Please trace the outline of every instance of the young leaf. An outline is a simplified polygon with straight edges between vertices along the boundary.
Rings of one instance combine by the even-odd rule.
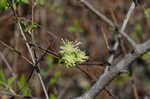
[[[150,18],[150,8],[145,8],[144,10],[144,14],[146,18]]]
[[[8,85],[11,86],[12,86],[12,84],[16,81],[16,77],[10,77],[8,80]]]
[[[30,96],[31,94],[31,90],[28,88],[24,88],[22,91],[22,95],[25,96]]]
[[[0,81],[5,82],[7,81],[3,71],[1,68],[0,73]]]
[[[0,10],[4,10],[8,7],[8,3],[7,0],[0,0]]]

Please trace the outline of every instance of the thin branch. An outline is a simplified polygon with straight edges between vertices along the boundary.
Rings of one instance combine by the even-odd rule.
[[[134,49],[136,49],[136,45],[135,41],[128,36],[127,33],[123,32],[125,31],[120,31],[121,35],[129,42]]]
[[[22,55],[22,53],[9,45],[4,42],[0,40],[0,43],[4,46],[10,50],[14,52],[18,55],[22,57],[26,62],[32,65],[32,63],[29,59]]]
[[[103,26],[101,29],[105,43],[108,50],[110,50],[110,47],[108,42],[108,38],[105,33],[104,30]]]
[[[13,77],[17,77],[16,73],[15,73],[11,67],[11,65],[10,65],[5,57],[2,52],[0,52],[0,56],[2,60],[3,60],[6,65],[8,69],[11,73]]]
[[[136,44],[124,31],[127,26],[127,24],[135,8],[135,3],[133,1],[128,12],[125,19],[124,20],[123,24],[119,32],[120,32],[121,35],[128,41],[129,41],[129,42],[135,50],[136,45],[135,47]]]
[[[135,80],[134,76],[133,76],[131,81],[132,85],[132,87],[135,99],[139,99],[139,97],[138,92],[136,87]]]
[[[49,99],[49,97],[45,87],[44,83],[40,74],[41,73],[37,71],[37,74],[40,81],[45,94],[46,98],[47,99]],[[36,62],[34,58],[34,54],[32,52],[32,48],[31,50],[30,46],[28,42],[26,42],[26,46],[27,46],[29,52],[32,60],[34,65]],[[20,22],[18,20],[18,25],[20,29],[21,33],[21,34],[23,37],[25,41],[27,41],[27,39],[25,35],[21,26]]]
[[[125,32],[124,31],[130,18],[133,11],[134,11],[135,7],[135,3],[133,1],[132,3],[127,14],[125,19],[124,20],[123,24],[120,30],[121,32]]]
[[[82,3],[89,9],[93,12],[99,17],[111,26],[114,27],[115,27],[115,25],[111,20],[101,13],[94,8],[90,3],[85,0],[80,0],[81,2]]]
[[[36,44],[29,43],[30,45],[30,46],[38,48],[43,51],[47,53],[48,53],[54,57],[58,59],[60,57],[58,53],[55,52],[48,49],[45,49]]]
[[[120,98],[116,97],[111,91],[110,92],[108,88],[105,88],[105,91],[114,99],[118,99]]]
[[[36,58],[36,63],[34,64],[30,73],[27,79],[27,81],[28,83],[31,78],[35,69],[36,69],[36,65],[38,65],[43,59],[47,53],[46,51],[45,53],[43,53],[37,60]],[[38,68],[38,67],[37,66],[37,68]]]

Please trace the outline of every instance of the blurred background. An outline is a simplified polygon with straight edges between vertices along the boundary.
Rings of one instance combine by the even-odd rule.
[[[49,48],[49,49],[56,53],[60,52],[59,46],[63,44],[62,39],[67,40],[79,41],[83,44],[79,47],[86,52],[89,57],[89,61],[103,63],[109,55],[104,38],[104,34],[105,34],[109,43],[113,44],[117,38],[118,34],[113,31],[112,27],[111,27],[92,12],[78,0],[36,0],[39,2],[36,3],[30,0],[26,3],[17,4],[16,9],[17,14],[21,19],[26,20],[30,25],[33,20],[35,24],[39,25],[33,30],[34,36],[34,41],[39,46],[45,49]],[[26,47],[25,42],[20,34],[20,30],[16,24],[17,23],[11,9],[5,10],[1,9],[0,14],[0,80],[0,91],[6,91],[12,93],[11,88],[15,93],[25,96],[44,97],[44,93],[36,75],[33,75],[30,81],[26,82],[27,77],[31,71],[31,65],[21,57],[23,56],[27,58],[27,59],[31,60],[29,53]],[[91,78],[90,78],[76,67],[70,68],[66,68],[62,66],[57,66],[57,59],[47,54],[44,58],[40,63],[40,67],[44,82],[48,91],[50,99],[68,99],[71,97],[80,96],[90,88],[99,76],[102,72],[103,74],[104,66],[96,65],[89,65],[79,66],[81,68],[90,74]],[[121,99],[142,99],[146,96],[150,95],[150,57],[150,53],[146,53],[145,55],[141,57],[135,62],[132,65],[129,73],[120,76],[111,83],[108,88],[112,93],[114,95]],[[150,9],[149,11],[150,4],[149,0],[140,0],[142,1],[141,5],[136,8],[125,30],[128,34],[131,37],[138,43],[142,43],[150,38]],[[94,8],[102,13],[112,20],[116,25],[121,26],[126,14],[127,13],[132,1],[130,0],[87,0]],[[121,41],[122,48],[117,51],[117,57],[121,58],[125,55],[132,50],[132,49],[128,42],[123,38]],[[97,99],[114,99],[108,92],[104,91],[97,96]],[[7,67],[8,63],[10,66],[17,75],[17,79],[11,76],[12,74]],[[35,47],[38,56],[42,56],[43,51]],[[27,38],[30,40],[31,38],[29,33],[26,33]],[[18,52],[14,52],[15,48]],[[17,53],[20,51],[21,55]],[[15,82],[18,81],[19,83]]]

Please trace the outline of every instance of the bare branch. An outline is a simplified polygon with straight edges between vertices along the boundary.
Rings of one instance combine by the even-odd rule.
[[[129,20],[131,15],[135,8],[135,3],[133,1],[132,3],[126,17],[120,30],[122,32],[124,32],[125,29]]]
[[[95,98],[98,93],[102,91],[105,87],[106,86],[114,79],[116,78],[116,76],[124,72],[121,71],[127,70],[131,63],[137,59],[139,57],[146,52],[150,50],[150,40],[148,40],[148,41],[142,44],[140,44],[138,45],[138,49],[136,50],[139,50],[140,54],[134,53],[129,53],[119,62],[114,66],[107,72],[106,71],[103,75],[102,74],[99,78],[97,82],[93,85],[91,89],[82,96],[81,97],[73,98],[76,99],[91,99]]]
[[[8,62],[6,58],[5,57],[2,52],[0,52],[0,56],[2,60],[3,60],[7,67],[10,72],[11,72],[12,76],[17,77],[17,76],[13,70],[11,66]]]
[[[124,31],[131,16],[135,8],[135,4],[136,3],[132,2],[131,6],[127,14],[122,26],[120,30],[119,31],[122,36],[128,41],[129,41],[129,42],[132,46],[134,49],[136,44]]]
[[[93,12],[99,17],[111,26],[114,27],[115,27],[115,24],[109,19],[104,15],[98,11],[89,3],[85,0],[80,0],[83,4]]]

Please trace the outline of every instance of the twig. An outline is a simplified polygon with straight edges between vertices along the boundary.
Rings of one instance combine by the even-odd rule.
[[[6,65],[8,69],[11,73],[13,77],[17,77],[17,76],[13,70],[5,57],[2,52],[0,52],[0,56],[2,60],[3,60]]]
[[[104,15],[98,11],[89,3],[85,0],[80,0],[81,2],[82,3],[93,12],[99,17],[111,26],[114,27],[115,27],[115,24],[109,19]]]
[[[132,40],[124,31],[120,31],[121,35],[129,42],[134,49],[136,49],[136,45],[135,41]]]
[[[57,99],[62,99],[62,97],[66,94],[69,89],[71,85],[71,81],[69,81],[69,83],[68,81],[64,90],[61,90],[61,91],[58,96]]]
[[[103,27],[101,28],[103,36],[107,49],[110,50],[110,45],[109,47],[108,39],[104,31],[104,28]]]
[[[36,62],[33,66],[31,71],[27,79],[27,81],[28,83],[31,78],[35,69],[36,69],[36,65],[38,65],[43,59],[47,53],[48,52],[43,53],[36,61]],[[38,67],[37,66],[37,68],[38,68]]]
[[[111,91],[110,92],[108,88],[105,88],[105,91],[111,96],[112,96],[113,99],[118,99],[120,98],[116,97]]]
[[[43,51],[47,53],[48,53],[54,57],[58,59],[60,57],[57,52],[56,54],[55,52],[48,49],[45,49],[36,44],[29,43],[30,45],[30,46],[38,48]]]
[[[133,1],[132,3],[126,17],[124,20],[123,24],[120,30],[122,32],[124,32],[125,29],[129,20],[131,15],[135,8],[135,3]]]
[[[124,31],[131,16],[135,8],[135,4],[136,3],[132,2],[131,6],[127,14],[122,26],[119,32],[120,32],[120,33],[125,39],[129,41],[129,42],[132,46],[133,48],[137,47],[135,46],[136,44]]]
[[[26,57],[22,55],[23,54],[14,48],[8,45],[4,42],[0,40],[0,43],[4,46],[10,50],[14,52],[18,55],[22,57],[25,61],[32,65],[32,62],[26,58]]]
[[[138,93],[135,83],[135,79],[133,75],[131,82],[132,83],[132,87],[135,99],[139,99]]]

